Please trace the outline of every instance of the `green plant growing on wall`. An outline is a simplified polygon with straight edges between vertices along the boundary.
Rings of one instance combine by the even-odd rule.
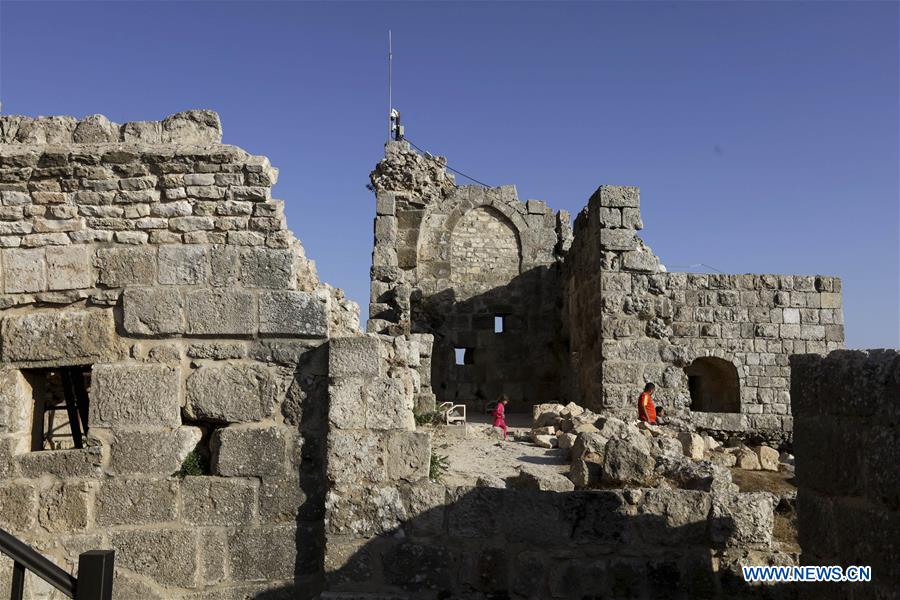
[[[441,413],[436,411],[432,411],[434,412],[418,413],[414,414],[415,421],[417,426],[432,425],[438,424],[440,421]]]
[[[200,452],[196,449],[189,452],[184,459],[180,468],[174,475],[181,478],[188,476],[208,475],[210,472],[210,467],[208,459]]]

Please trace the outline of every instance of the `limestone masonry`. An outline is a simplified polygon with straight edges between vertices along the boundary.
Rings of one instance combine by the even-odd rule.
[[[896,479],[883,479],[863,458],[844,457],[866,473],[862,488],[816,463],[830,452],[815,433],[824,430],[831,445],[845,440],[820,415],[835,415],[875,432],[896,457],[896,422],[885,430],[858,404],[842,405],[828,389],[850,386],[851,375],[830,376],[814,362],[843,363],[843,335],[840,279],[822,275],[720,275],[668,273],[637,234],[642,225],[637,187],[600,186],[571,226],[569,215],[536,200],[519,201],[514,187],[459,186],[446,171],[444,159],[416,153],[404,142],[390,142],[370,178],[376,195],[368,334],[359,333],[358,307],[319,279],[301,244],[285,226],[282,201],[271,198],[278,173],[266,159],[222,143],[217,114],[191,110],[157,121],[117,124],[102,118],[0,116],[0,525],[71,572],[81,551],[111,547],[116,553],[115,599],[312,599],[687,598],[796,597],[794,588],[743,585],[740,564],[797,564],[799,552],[776,537],[775,518],[794,507],[792,495],[740,491],[727,467],[745,459],[771,471],[794,442],[793,396],[798,453],[803,475],[799,504],[802,542],[810,561],[850,559],[841,536],[873,514],[896,531]],[[534,433],[568,444],[571,473],[547,480],[524,467],[518,477],[461,487],[443,485],[434,474],[433,429],[423,425],[441,401],[465,404],[474,416],[501,393],[511,397],[510,412],[534,412]],[[672,426],[656,429],[634,425],[637,393],[652,380]],[[61,598],[51,587],[29,574],[27,598]],[[832,541],[814,542],[840,513],[852,516]],[[894,545],[883,562],[861,544],[857,553],[887,571],[897,564]],[[11,568],[4,557],[0,574],[0,595],[9,593]],[[879,583],[890,596],[896,579]],[[827,397],[820,414],[809,408]]]
[[[0,522],[8,529],[70,569],[78,553],[89,548],[115,548],[117,598],[216,598],[287,587],[318,578],[319,564],[313,553],[321,533],[321,500],[328,366],[324,343],[329,337],[351,335],[358,329],[357,310],[340,292],[320,283],[298,240],[284,226],[283,203],[270,195],[278,174],[266,159],[223,144],[217,114],[191,110],[157,122],[113,124],[103,117],[0,118],[0,275],[2,279],[0,349]],[[35,411],[65,372],[89,379],[88,430],[82,448],[73,448],[71,435],[48,436],[64,410],[40,418]],[[194,475],[174,477],[191,451],[205,466]],[[50,587],[32,578],[34,595],[50,594]]]
[[[536,402],[573,401],[604,413],[633,416],[637,394],[649,380],[657,385],[656,397],[669,411],[707,429],[779,441],[791,439],[789,355],[799,353],[823,353],[844,347],[840,279],[818,275],[715,275],[665,272],[655,254],[637,237],[642,225],[638,188],[601,185],[575,220],[573,236],[566,211],[554,212],[539,200],[519,201],[514,187],[457,186],[445,171],[445,159],[418,155],[403,141],[388,143],[385,157],[370,176],[378,198],[368,331],[391,333],[427,333],[436,336],[430,381],[438,401],[455,401],[479,408],[502,392],[510,396],[512,410],[527,410]],[[496,318],[503,319],[503,333],[494,332]],[[454,349],[465,355],[461,365],[454,362]]]
[[[810,565],[867,565],[872,567],[873,580],[864,591],[874,598],[897,597],[900,586],[900,471],[900,420],[896,410],[900,394],[900,353],[896,350],[837,351],[826,357],[810,355],[792,357],[793,374],[792,401],[795,410],[804,417],[797,420],[796,436],[799,530],[803,564]],[[810,586],[806,598],[844,598],[859,591],[850,585]]]

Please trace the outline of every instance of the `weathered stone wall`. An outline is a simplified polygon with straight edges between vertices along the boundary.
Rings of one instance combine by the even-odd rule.
[[[266,160],[222,143],[216,114],[193,110],[161,121],[114,125],[102,117],[0,118],[0,346],[0,524],[71,570],[80,551],[92,548],[116,549],[116,598],[236,598],[266,591],[312,590],[320,577],[328,364],[323,342],[332,335],[349,335],[356,327],[355,307],[336,290],[320,284],[298,241],[285,227],[282,202],[270,197],[277,173]],[[24,371],[80,364],[90,370],[88,435],[84,449],[32,450],[33,392]],[[209,461],[206,475],[174,477],[191,450]],[[30,594],[41,598],[47,587],[30,580]]]
[[[361,548],[373,538],[387,534],[413,507],[410,503],[418,501],[430,488],[428,481],[431,452],[431,435],[417,430],[413,410],[418,384],[417,368],[421,353],[429,351],[431,339],[405,336],[392,337],[370,334],[360,337],[333,339],[329,345],[329,384],[327,458],[328,489],[325,506],[325,524],[326,540],[324,566],[328,589],[340,589],[346,580],[355,585],[365,579],[356,573],[347,574],[347,565]]]
[[[672,415],[685,417],[700,426],[715,430],[751,435],[777,441],[791,436],[789,355],[800,353],[823,353],[843,346],[843,322],[840,279],[826,276],[693,274],[662,272],[658,259],[636,234],[642,227],[637,187],[601,186],[576,220],[574,242],[566,257],[566,319],[580,402],[593,409],[634,415],[637,397],[647,380],[657,384],[656,398]],[[723,364],[732,371],[739,389],[739,411],[692,411],[688,375],[699,375],[698,366]]]
[[[792,402],[795,419],[795,436],[798,524],[802,563],[808,565],[872,566],[872,582],[859,584],[824,584],[812,586],[807,590],[809,598],[892,598],[900,594],[900,448],[900,418],[896,412],[900,396],[900,352],[893,350],[834,351],[826,357],[810,355],[792,357]]]
[[[739,493],[729,479],[698,478],[692,490],[668,488],[590,491],[562,493],[489,487],[447,487],[429,480],[430,434],[415,430],[412,412],[417,346],[405,337],[370,336],[331,340],[328,433],[325,567],[327,592],[321,598],[564,598],[601,597],[733,598],[758,595],[735,576],[739,564],[791,564],[793,558],[780,551],[773,538],[775,496],[767,493]]]
[[[685,598],[781,597],[771,591],[750,589],[735,575],[738,564],[766,564],[772,561],[772,501],[769,494],[761,493],[715,497],[703,491],[660,489],[612,490],[564,493],[493,488],[446,488],[438,484],[397,486],[394,497],[361,515],[356,525],[371,527],[377,534],[341,548],[340,558],[331,565],[329,576],[332,591],[382,592],[382,597],[415,599],[462,598]],[[323,598],[346,597],[326,594]]]
[[[434,335],[430,382],[438,400],[464,402],[478,408],[505,392],[511,397],[511,410],[525,410],[532,404],[558,398],[568,374],[564,344],[560,337],[560,306],[559,262],[571,238],[568,214],[552,211],[541,201],[519,201],[514,187],[456,186],[451,176],[444,172],[445,160],[413,152],[406,142],[391,142],[371,178],[376,194],[375,245],[373,257],[369,331],[396,334],[419,332]],[[468,364],[456,364],[455,349],[468,350]],[[495,317],[503,317],[503,333],[495,333]]]

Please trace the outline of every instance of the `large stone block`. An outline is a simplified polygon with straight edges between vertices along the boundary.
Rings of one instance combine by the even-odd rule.
[[[240,279],[240,253],[241,249],[233,246],[223,245],[218,246],[213,246],[210,250],[210,282],[213,287],[228,287],[237,285]]]
[[[199,245],[164,245],[159,248],[159,283],[164,284],[187,285],[202,284],[208,280],[210,271],[210,264],[207,247]]]
[[[707,519],[711,504],[711,494],[702,491],[673,489],[653,489],[646,491],[641,497],[637,511],[638,517],[634,520],[643,541],[654,546],[666,546],[696,544],[701,545],[706,543],[707,531]]]
[[[378,430],[402,429],[415,430],[415,421],[413,411],[414,402],[412,382],[402,380],[398,377],[377,378],[363,387],[363,396],[365,403],[366,428]]]
[[[368,481],[365,486],[354,484],[330,487],[326,496],[325,507],[327,512],[326,533],[344,536],[350,534],[356,537],[370,537],[396,531],[406,517],[406,513],[399,489],[392,483],[385,485],[372,485]]]
[[[64,364],[81,364],[114,357],[119,350],[115,333],[112,312],[107,310],[58,310],[53,312],[43,312],[11,316],[4,318],[0,331],[3,359],[10,362],[23,361],[35,362],[48,361]]]
[[[31,387],[19,369],[1,369],[0,374],[0,433],[26,433],[31,431],[31,414],[33,406],[33,401],[31,393]]]
[[[723,543],[728,546],[743,547],[748,546],[767,547],[771,546],[774,521],[774,507],[776,503],[773,495],[767,492],[756,492],[754,493],[741,493],[717,496],[713,499],[712,510],[710,514],[710,535],[714,542]]]
[[[214,477],[186,477],[181,484],[183,511],[183,516],[186,522],[195,525],[235,526],[250,523],[257,511],[257,484],[254,480]]]
[[[3,250],[3,270],[4,292],[9,293],[36,292],[47,290],[47,277],[44,259],[44,249],[40,248],[32,249],[16,249]]]
[[[312,293],[293,291],[273,291],[259,293],[259,331],[263,334],[287,335],[296,336],[325,337],[327,333],[327,318],[325,301]]]
[[[328,455],[327,468],[328,478],[334,483],[384,482],[387,478],[383,455],[385,448],[385,436],[379,432],[339,430],[332,429],[329,433],[327,451]]]
[[[196,370],[188,377],[186,385],[187,397],[186,414],[194,419],[223,422],[248,422],[259,421],[271,415],[276,399],[278,385],[272,372],[262,364],[242,363],[228,363],[220,365],[203,366]]]
[[[123,294],[123,303],[124,325],[126,332],[136,335],[155,335],[185,332],[184,304],[179,290],[170,288],[154,287],[128,287]]]
[[[329,386],[329,420],[332,426],[339,429],[363,429],[366,425],[366,404],[363,398],[363,389],[366,381],[361,377],[344,377],[338,379]]]
[[[227,290],[201,290],[186,294],[187,333],[201,335],[248,335],[257,332],[257,318],[256,301],[251,291],[231,289]]]
[[[226,578],[227,540],[226,530],[206,529],[200,532],[200,559],[201,569],[200,580],[207,585],[218,583]],[[204,600],[204,595],[198,598],[191,597],[191,600]],[[223,592],[214,592],[215,595]]]
[[[102,527],[121,525],[134,525],[166,522],[175,520],[177,513],[177,485],[174,480],[162,479],[111,479],[102,482],[96,497],[95,515],[97,526]]]
[[[243,286],[280,289],[292,289],[296,287],[296,274],[294,266],[294,252],[290,249],[280,250],[261,247],[252,247],[243,250],[240,254],[240,276]]]
[[[217,113],[209,110],[189,110],[170,115],[161,122],[161,134],[163,143],[195,144],[204,145],[221,143],[222,131],[221,124]]]
[[[17,460],[22,476],[29,478],[36,478],[49,475],[63,479],[82,477],[98,477],[101,473],[101,454],[99,446],[80,449],[44,451],[37,451],[18,455]]]
[[[376,568],[375,563],[374,550],[366,539],[353,539],[347,540],[333,536],[327,536],[325,544],[324,569],[326,579],[330,585],[336,585],[347,582],[357,584],[370,581]],[[346,594],[325,592],[320,596],[321,600],[354,600],[354,596],[351,592]],[[383,600],[392,596],[377,596],[373,598],[371,594],[360,593],[355,595],[356,600]]]
[[[51,532],[66,533],[83,530],[89,526],[89,513],[92,495],[92,487],[88,482],[59,485],[55,485],[41,491],[39,505],[39,521],[42,527]]]
[[[396,205],[395,195],[393,193],[382,191],[376,192],[376,215],[395,215]]]
[[[306,501],[307,495],[302,487],[298,476],[293,474],[287,477],[279,476],[262,478],[259,490],[259,517],[264,522],[295,522],[298,517],[298,513]]]
[[[102,248],[97,251],[95,264],[99,269],[99,282],[103,285],[110,287],[123,287],[127,285],[140,284],[149,285],[156,282],[157,265],[156,258],[156,249],[152,247],[114,247],[112,248]]]
[[[226,476],[258,476],[283,474],[287,467],[289,430],[283,427],[273,426],[266,427],[252,426],[234,426],[216,430],[212,436],[213,460],[213,470],[215,474]]]
[[[656,256],[650,252],[644,251],[630,251],[623,254],[623,267],[628,270],[637,271],[643,271],[655,273],[659,271],[659,262]]]
[[[290,580],[294,579],[295,565],[297,558],[297,528],[293,525],[279,525],[275,526],[238,528],[229,534],[228,544],[230,572],[232,579],[239,581]]]
[[[632,230],[620,229],[603,229],[600,233],[600,240],[601,248],[605,250],[627,251],[634,250],[637,246],[637,238]]]
[[[163,429],[155,431],[138,431],[116,430],[110,446],[109,470],[116,474],[150,474],[168,476],[178,471],[187,455],[201,441],[202,431],[195,427],[179,427],[175,429]]]
[[[74,245],[63,247],[46,247],[48,290],[64,290],[89,288],[95,286],[95,278],[92,265],[92,247],[87,245]]]
[[[329,345],[329,375],[333,378],[351,376],[376,376],[380,373],[381,359],[381,342],[375,336],[357,336],[331,339]]]
[[[90,424],[98,426],[134,426],[143,425],[160,427],[180,425],[180,379],[178,370],[165,365],[116,364],[95,366],[92,371],[90,414]]]
[[[385,456],[384,460],[387,477],[392,480],[403,480],[413,482],[427,478],[429,474],[431,451],[431,435],[423,432],[402,431],[389,434],[384,452]]]
[[[191,529],[162,529],[160,530],[136,530],[118,531],[110,534],[110,541],[116,553],[116,565],[150,578],[158,584],[166,586],[191,587],[195,585],[198,568],[197,552],[198,548],[198,532]]]
[[[599,202],[600,206],[622,208],[626,207],[633,208],[639,207],[639,188],[632,186],[621,186],[601,185],[592,196],[589,202]]]
[[[37,487],[32,484],[5,484],[0,486],[0,528],[17,533],[24,533],[32,529],[35,523],[37,510]]]

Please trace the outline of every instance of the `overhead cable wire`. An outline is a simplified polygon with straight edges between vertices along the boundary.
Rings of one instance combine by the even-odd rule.
[[[445,165],[447,169],[469,180],[485,187],[494,187],[464,173],[452,167],[448,165]],[[409,142],[411,146],[423,154],[429,156],[433,156],[431,153],[424,150],[411,141],[409,138],[402,138],[406,141]]]
[[[668,265],[674,268],[682,268],[680,269],[703,267],[710,270],[715,271],[718,273],[725,274],[725,272],[705,263],[694,263],[696,264],[684,265]]]

